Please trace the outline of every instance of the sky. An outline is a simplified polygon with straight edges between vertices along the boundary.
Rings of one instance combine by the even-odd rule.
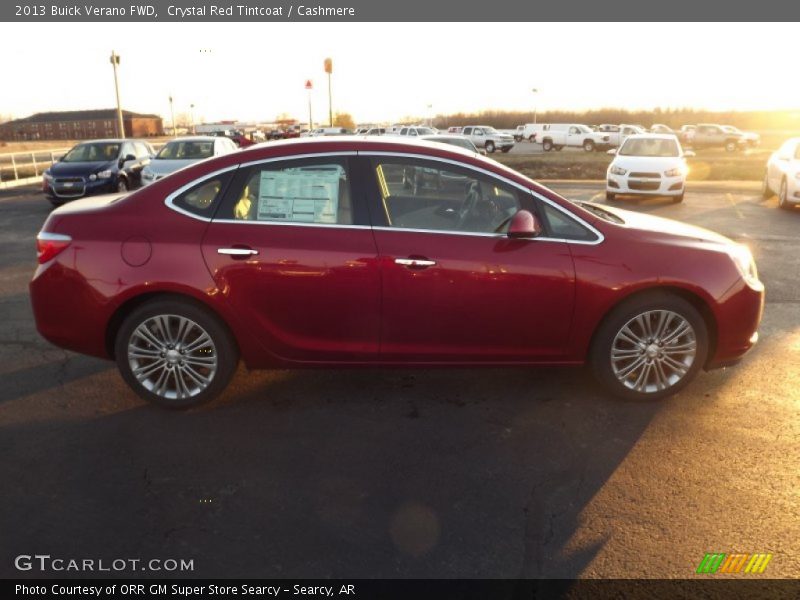
[[[322,68],[325,56],[333,59],[332,97],[334,111],[349,112],[358,123],[389,122],[407,117],[498,109],[529,111],[555,109],[690,107],[722,110],[800,109],[800,78],[794,70],[797,55],[796,24],[511,23],[507,24],[353,23],[120,23],[116,24],[0,23],[0,56],[17,58],[3,62],[0,90],[0,117],[22,117],[40,111],[115,107],[113,75],[109,58],[112,48],[120,55],[119,82],[123,109],[158,114],[170,121],[169,95],[173,95],[175,114],[188,113],[193,103],[196,122],[223,120],[268,122],[284,112],[303,121],[308,119],[307,78],[313,81],[311,100],[315,121],[328,117],[327,77]]]

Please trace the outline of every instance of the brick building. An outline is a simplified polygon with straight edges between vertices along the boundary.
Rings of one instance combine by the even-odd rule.
[[[28,117],[0,124],[0,140],[11,141],[34,140],[57,140],[61,139],[78,140],[117,137],[117,114],[115,109],[51,112],[37,113]],[[143,137],[163,135],[163,124],[160,116],[152,114],[141,114],[123,110],[123,121],[126,137]]]

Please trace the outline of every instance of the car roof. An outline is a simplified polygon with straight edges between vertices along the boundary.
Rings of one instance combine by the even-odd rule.
[[[221,140],[227,138],[224,136],[213,136],[210,135],[206,136],[181,136],[173,139],[166,142],[167,144],[174,142],[183,141],[204,142]]]

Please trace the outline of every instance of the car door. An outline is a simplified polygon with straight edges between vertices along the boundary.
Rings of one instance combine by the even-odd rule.
[[[578,146],[582,145],[582,141],[583,135],[577,126],[570,126],[568,130],[567,135],[566,146]]]
[[[358,200],[358,186],[353,184],[349,156],[336,154],[308,158],[265,161],[240,168],[207,230],[202,245],[204,258],[220,292],[249,329],[259,338],[267,352],[283,360],[299,362],[360,362],[374,360],[378,353],[380,306],[380,277],[375,243],[364,204]]]
[[[141,181],[137,171],[138,160],[136,157],[136,152],[134,146],[131,142],[124,142],[121,147],[119,157],[120,165],[120,171],[123,172],[128,181],[128,185],[130,189],[137,187]]]
[[[428,362],[472,362],[501,363],[555,359],[563,355],[571,327],[575,282],[574,267],[567,242],[550,239],[530,240],[510,239],[504,232],[509,219],[521,207],[536,211],[534,196],[490,174],[444,161],[413,158],[400,155],[369,156],[373,187],[367,194],[373,220],[382,278],[381,361]],[[403,186],[403,173],[409,170],[427,174],[415,191]]]

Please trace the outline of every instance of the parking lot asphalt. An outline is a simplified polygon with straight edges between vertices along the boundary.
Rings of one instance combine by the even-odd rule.
[[[768,292],[759,345],[738,366],[702,374],[685,391],[661,403],[637,404],[605,398],[582,369],[315,370],[239,373],[221,400],[187,413],[168,412],[145,405],[123,383],[112,364],[57,349],[36,335],[26,287],[35,266],[34,236],[49,212],[49,204],[30,188],[0,193],[0,476],[0,576],[41,577],[42,573],[15,571],[14,556],[37,553],[66,558],[169,558],[194,560],[193,577],[692,577],[705,552],[774,553],[765,575],[792,578],[800,574],[800,398],[800,210],[784,212],[752,191],[741,192],[690,191],[680,206],[665,200],[620,200],[614,204],[707,227],[751,245]],[[571,199],[602,199],[597,186],[561,183],[554,187]]]

